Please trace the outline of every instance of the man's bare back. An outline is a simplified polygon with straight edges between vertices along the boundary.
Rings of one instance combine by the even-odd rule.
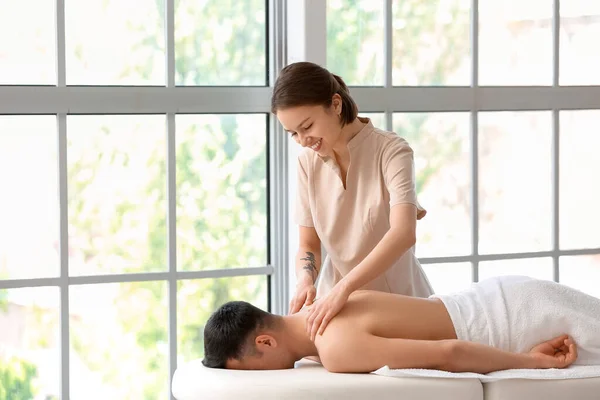
[[[341,311],[330,323],[324,333],[322,338],[315,340],[318,347],[319,341],[338,340],[342,337],[367,334],[385,338],[426,340],[435,340],[456,339],[456,333],[450,317],[442,301],[436,298],[420,298],[387,293],[376,291],[357,291],[350,295],[349,299]]]
[[[374,291],[355,291],[350,297],[340,312],[331,321],[323,334],[316,337],[314,342],[319,354],[318,360],[328,369],[336,371],[338,365],[346,372],[361,372],[372,371],[388,357],[390,346],[403,340],[433,342],[456,339],[456,334],[450,316],[441,300],[434,298],[420,298]],[[393,368],[402,368],[402,363],[395,364],[388,359],[385,364]],[[346,351],[352,347],[354,351]],[[308,312],[309,306],[303,312]]]

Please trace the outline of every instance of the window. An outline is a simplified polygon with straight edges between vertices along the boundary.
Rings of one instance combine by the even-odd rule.
[[[23,398],[69,399],[170,399],[170,379],[178,363],[203,356],[203,324],[214,309],[228,300],[246,300],[266,310],[283,313],[284,298],[274,265],[284,265],[281,232],[286,230],[286,196],[282,194],[285,136],[269,114],[270,87],[281,64],[281,51],[273,44],[274,26],[282,26],[278,2],[252,0],[239,7],[223,1],[148,0],[135,3],[107,0],[41,2],[24,6],[0,3],[0,98],[11,102],[0,104],[0,183],[5,190],[0,200],[0,322],[4,328],[0,334],[0,373],[3,390],[18,388]]]
[[[329,68],[347,80],[363,114],[382,112],[374,122],[406,138],[415,151],[416,183],[420,202],[429,212],[418,224],[416,252],[436,292],[449,292],[465,288],[472,282],[496,275],[521,274],[562,282],[600,297],[598,288],[592,284],[600,272],[600,243],[596,228],[600,223],[597,207],[600,187],[593,175],[600,167],[592,152],[598,145],[597,128],[600,109],[598,82],[598,53],[594,51],[600,19],[600,8],[588,1],[550,1],[449,0],[444,2],[329,0],[323,10],[328,22],[320,34],[327,37],[326,55],[313,54],[316,60],[323,59]]]
[[[0,332],[0,375],[12,377],[3,387],[21,387],[24,397],[53,399],[170,398],[170,379],[178,364],[202,356],[202,325],[212,310],[230,299],[243,299],[276,313],[286,313],[293,272],[288,267],[295,252],[296,228],[291,222],[296,147],[269,114],[270,91],[279,68],[300,58],[322,63],[347,81],[364,117],[407,138],[415,150],[417,189],[428,214],[418,225],[417,253],[437,293],[454,291],[491,275],[519,273],[559,281],[600,297],[596,281],[600,278],[599,203],[597,131],[600,115],[599,60],[594,41],[598,36],[600,9],[591,2],[460,0],[439,2],[376,0],[330,0],[319,2],[252,0],[241,2],[174,0],[147,0],[134,3],[114,0],[48,1],[0,3],[0,183],[4,189],[0,203],[0,325],[11,327]]]

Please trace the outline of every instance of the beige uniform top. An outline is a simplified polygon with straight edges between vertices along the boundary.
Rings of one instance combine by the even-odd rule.
[[[413,152],[407,141],[393,133],[374,128],[369,119],[359,118],[368,124],[349,141],[350,162],[344,189],[339,168],[334,158],[322,156],[308,148],[298,156],[298,195],[295,214],[296,221],[300,226],[314,227],[327,253],[320,275],[317,290],[317,297],[323,296],[344,276],[364,259],[379,242],[389,229],[390,208],[396,204],[409,203],[417,207],[417,219],[423,218],[427,212],[417,202],[415,186]],[[362,288],[427,298],[433,290],[415,255],[413,247],[404,253],[395,264]]]

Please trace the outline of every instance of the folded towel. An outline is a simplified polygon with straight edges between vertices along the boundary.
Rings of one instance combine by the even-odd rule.
[[[435,378],[477,379],[485,383],[508,379],[525,379],[540,380],[563,379],[576,379],[600,377],[600,366],[577,365],[573,365],[564,369],[514,369],[497,371],[486,374],[470,373],[468,372],[456,373],[438,370],[416,369],[392,369],[385,367],[379,369],[373,372],[373,374],[390,377],[412,377]]]
[[[391,370],[386,367],[373,372],[380,375],[393,376],[428,376],[458,378],[477,378],[483,381],[502,379],[568,379],[600,376],[600,300],[568,286],[545,280],[539,280],[523,276],[501,276],[488,279],[472,285],[470,289],[453,294],[431,296],[442,300],[447,309],[456,331],[458,339],[487,345],[510,352],[523,353],[540,343],[564,334],[571,335],[578,347],[578,359],[568,369],[514,370],[497,371],[489,374],[457,373],[449,373],[444,371],[411,369]]]

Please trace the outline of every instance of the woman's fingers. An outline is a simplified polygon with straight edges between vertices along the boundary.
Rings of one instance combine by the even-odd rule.
[[[321,307],[315,306],[309,311],[309,315],[307,319],[306,326],[307,333],[310,339],[314,340],[315,335],[323,317]]]
[[[323,316],[321,312],[320,312],[315,319],[312,324],[310,336],[311,340],[314,341],[318,330],[320,326],[323,319]]]
[[[331,312],[328,312],[323,318],[318,330],[318,334],[321,335],[322,335],[324,331],[332,317],[331,314]]]
[[[292,314],[296,313],[298,311],[297,308],[297,301],[295,297],[291,302],[290,305],[290,312],[288,313]]]
[[[301,308],[305,301],[306,297],[306,293],[304,293],[300,295],[297,295],[293,298],[292,303],[290,309],[290,314],[293,314],[298,312]]]
[[[316,315],[316,307],[314,307],[308,310],[308,314],[309,314],[306,321],[306,332],[309,336],[310,338],[310,334],[312,327],[313,322]]]
[[[313,303],[316,296],[316,289],[313,287],[307,291],[305,303],[307,305],[309,305]]]

